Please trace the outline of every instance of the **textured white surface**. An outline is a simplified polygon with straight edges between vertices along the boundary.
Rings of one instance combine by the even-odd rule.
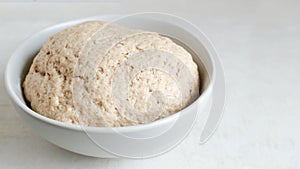
[[[273,169],[295,169],[300,168],[300,122],[299,106],[300,94],[300,79],[298,75],[300,71],[300,1],[282,0],[248,1],[244,0],[210,1],[186,1],[180,0],[175,2],[171,1],[134,1],[120,3],[116,1],[111,3],[107,2],[82,4],[34,3],[0,3],[0,107],[0,168],[114,168],[170,168],[174,169],[229,168],[248,169],[252,168]],[[19,117],[10,104],[3,87],[3,70],[10,55],[22,40],[33,33],[47,26],[60,22],[87,16],[107,14],[122,14],[142,11],[159,11],[171,13],[187,18],[203,30],[213,42],[218,51],[226,73],[227,97],[227,106],[222,122],[214,136],[205,145],[198,145],[200,136],[195,128],[190,136],[178,147],[165,155],[156,158],[144,160],[110,160],[85,157],[68,152],[48,143],[33,133]]]

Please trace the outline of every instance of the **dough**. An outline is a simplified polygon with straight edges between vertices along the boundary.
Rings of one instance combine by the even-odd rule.
[[[199,95],[199,75],[197,67],[191,56],[186,50],[169,39],[154,32],[127,29],[111,23],[99,21],[88,21],[63,30],[50,37],[35,57],[23,84],[25,97],[30,103],[32,109],[38,113],[49,118],[67,123],[89,126],[109,127],[128,126],[148,123],[163,118],[179,111],[193,102]]]

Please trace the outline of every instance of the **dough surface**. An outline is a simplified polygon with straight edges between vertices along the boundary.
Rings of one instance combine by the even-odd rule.
[[[192,58],[191,54],[168,38],[153,32],[127,29],[111,23],[99,21],[89,21],[65,29],[50,37],[35,57],[23,84],[24,93],[33,110],[40,114],[49,118],[67,123],[89,126],[110,127],[129,126],[147,123],[172,115],[192,103],[199,95],[199,75],[197,67]]]

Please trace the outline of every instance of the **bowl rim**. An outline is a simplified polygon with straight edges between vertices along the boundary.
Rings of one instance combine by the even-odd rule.
[[[85,131],[95,133],[111,133],[115,131],[126,133],[149,129],[153,128],[157,126],[172,122],[178,118],[182,115],[188,113],[191,108],[203,100],[208,95],[212,92],[215,81],[215,73],[216,71],[214,57],[217,55],[215,51],[216,51],[213,45],[206,35],[193,24],[189,22],[185,19],[180,17],[165,13],[155,13],[149,12],[148,14],[154,15],[158,15],[167,19],[175,19],[179,24],[187,26],[194,31],[193,35],[196,36],[197,40],[200,41],[207,52],[210,60],[212,64],[212,69],[211,74],[209,77],[210,81],[207,87],[194,102],[189,105],[183,109],[167,117],[145,124],[141,124],[133,126],[115,127],[104,127],[84,126],[75,124],[71,124],[55,120],[44,116],[36,112],[30,108],[22,101],[18,98],[16,93],[13,89],[11,84],[10,75],[10,70],[13,65],[13,60],[19,57],[18,53],[19,53],[30,40],[38,38],[42,34],[46,32],[64,27],[69,27],[73,25],[87,21],[97,20],[101,20],[110,21],[118,17],[122,17],[122,15],[102,15],[77,19],[56,24],[47,27],[24,39],[12,54],[6,66],[4,75],[5,87],[8,94],[13,103],[14,103],[18,106],[29,115],[34,118],[51,125],[59,127],[76,131]]]

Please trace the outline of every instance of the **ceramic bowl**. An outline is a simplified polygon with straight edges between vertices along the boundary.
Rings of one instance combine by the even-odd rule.
[[[170,150],[180,143],[188,134],[191,130],[197,118],[202,118],[201,130],[204,128],[206,119],[208,115],[211,103],[213,91],[213,86],[215,82],[215,64],[212,55],[215,53],[212,46],[202,32],[198,30],[195,26],[184,20],[174,16],[163,14],[149,13],[126,16],[101,16],[88,18],[62,23],[45,29],[35,34],[24,41],[15,51],[12,55],[7,65],[5,75],[5,85],[8,93],[16,110],[35,132],[50,142],[58,146],[73,152],[89,156],[108,158],[120,157],[125,158],[145,158],[159,155]],[[134,28],[157,32],[164,36],[168,36],[191,52],[194,60],[198,65],[200,73],[201,83],[201,95],[191,104],[187,107],[171,116],[165,118],[148,124],[126,127],[107,128],[101,127],[85,127],[77,125],[68,124],[50,119],[35,112],[27,105],[23,94],[21,85],[34,57],[48,37],[63,29],[89,20],[103,20],[113,22],[129,28]]]

